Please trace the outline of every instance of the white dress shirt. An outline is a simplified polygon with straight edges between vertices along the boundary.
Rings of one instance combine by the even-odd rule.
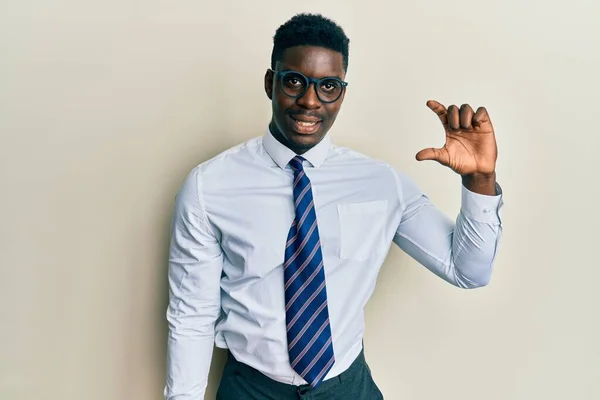
[[[200,400],[204,398],[214,342],[219,348],[228,348],[237,360],[250,366],[277,381],[295,385],[307,383],[290,367],[287,347],[283,268],[285,245],[294,216],[292,185],[293,171],[287,164],[296,155],[267,132],[264,136],[255,138],[230,149],[191,170],[176,199],[169,262],[170,297],[167,314],[169,325],[166,387],[164,395],[167,400]],[[303,155],[306,174],[311,181],[324,262],[333,345],[336,362],[325,379],[329,379],[345,371],[361,351],[364,327],[364,307],[373,292],[378,274],[392,242],[436,275],[458,287],[473,288],[486,285],[490,278],[502,227],[500,217],[502,198],[498,185],[496,197],[476,194],[463,187],[461,209],[455,222],[438,210],[410,179],[387,164],[334,144],[327,135],[319,144]]]

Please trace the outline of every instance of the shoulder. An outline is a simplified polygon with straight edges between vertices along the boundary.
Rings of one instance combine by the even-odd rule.
[[[262,143],[262,137],[255,137],[231,147],[210,158],[194,166],[188,173],[180,190],[180,193],[193,194],[198,194],[205,186],[207,181],[217,180],[225,176],[232,174],[232,170],[247,165],[246,161],[254,157]]]
[[[197,165],[192,171],[197,171],[197,174],[204,176],[228,170],[235,167],[245,160],[254,156],[262,144],[262,137],[255,137],[227,149],[205,161]]]
[[[231,147],[208,159],[193,167],[187,177],[194,176],[198,179],[206,179],[228,173],[233,169],[238,168],[243,165],[248,160],[256,156],[262,143],[262,137],[255,137]]]

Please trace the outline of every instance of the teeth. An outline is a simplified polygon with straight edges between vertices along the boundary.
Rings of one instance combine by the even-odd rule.
[[[297,121],[295,122],[301,126],[310,127],[311,127],[317,124],[317,122],[309,122],[301,121]]]

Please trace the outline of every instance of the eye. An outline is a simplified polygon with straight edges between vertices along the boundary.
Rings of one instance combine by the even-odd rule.
[[[323,91],[330,92],[335,91],[340,87],[340,83],[335,80],[331,79],[330,79],[323,81],[321,84],[321,88]]]
[[[286,76],[285,76],[283,80],[284,83],[287,87],[292,88],[301,88],[303,87],[305,83],[304,81],[299,75],[295,74],[290,74]]]

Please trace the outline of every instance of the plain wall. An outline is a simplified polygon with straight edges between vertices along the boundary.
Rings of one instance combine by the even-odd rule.
[[[487,107],[496,130],[499,148],[498,179],[505,193],[504,234],[492,283],[482,290],[464,291],[444,283],[393,247],[367,310],[366,352],[376,381],[390,400],[533,400],[590,400],[600,398],[599,187],[600,136],[598,103],[600,60],[600,4],[597,0],[547,1],[308,1],[300,3],[275,1],[55,0],[0,0],[0,398],[4,400],[52,400],[161,399],[165,376],[168,233],[175,195],[190,169],[231,146],[265,132],[271,107],[262,87],[275,29],[298,11],[321,12],[341,23],[351,40],[349,87],[344,106],[331,134],[337,143],[386,161],[411,175],[439,207],[455,218],[460,206],[460,178],[435,162],[418,163],[413,157],[419,149],[443,144],[443,132],[436,116],[424,105],[427,100]],[[213,399],[223,360],[219,351],[213,363],[208,399]]]

